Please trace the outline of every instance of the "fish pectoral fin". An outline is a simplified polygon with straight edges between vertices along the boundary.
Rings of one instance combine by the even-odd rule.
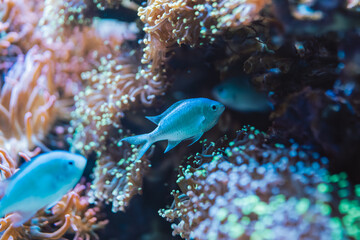
[[[164,152],[165,153],[166,153],[179,144],[181,141],[168,141],[168,145]]]
[[[25,212],[21,211],[23,212],[17,212],[13,213],[10,217],[14,227],[19,227],[25,223],[29,220],[34,216],[36,212],[29,211]]]
[[[190,146],[196,142],[202,137],[203,133],[200,134],[195,136],[189,139],[189,140],[193,140],[192,141],[188,146]]]

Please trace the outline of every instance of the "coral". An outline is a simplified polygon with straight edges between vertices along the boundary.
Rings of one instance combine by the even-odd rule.
[[[137,160],[137,155],[138,149],[133,147],[125,143],[120,146],[112,145],[109,146],[108,151],[102,153],[96,162],[96,166],[94,170],[95,178],[93,182],[91,195],[91,201],[101,200],[112,204],[112,212],[124,211],[133,196],[142,192],[142,188],[143,178],[151,165],[148,159],[144,158]]]
[[[128,145],[119,145],[118,141],[123,138],[124,134],[120,120],[124,115],[124,111],[130,108],[134,108],[138,103],[146,105],[151,104],[155,95],[161,94],[165,86],[160,82],[148,81],[137,73],[138,67],[136,64],[140,58],[136,52],[122,49],[123,54],[113,59],[111,55],[101,58],[101,64],[96,71],[86,72],[82,74],[83,80],[88,83],[84,90],[75,97],[76,103],[75,102],[76,110],[72,113],[73,119],[71,123],[75,128],[75,134],[72,142],[73,148],[78,149],[86,153],[95,151],[97,155],[96,166],[94,172],[95,177],[92,188],[93,189],[92,196],[93,202],[97,199],[112,203],[112,209],[114,213],[119,210],[123,211],[134,194],[141,193],[142,178],[149,166],[148,159],[136,160],[137,148],[132,148]]]
[[[150,60],[140,63],[141,52],[133,49],[138,47],[133,42],[120,44],[118,48],[109,48],[111,53],[100,58],[100,65],[95,69],[82,73],[82,80],[85,84],[85,89],[75,96],[75,111],[72,111],[72,124],[75,138],[71,140],[73,149],[78,149],[88,154],[95,150],[97,162],[94,172],[95,176],[92,195],[93,201],[100,200],[112,203],[112,211],[124,210],[132,196],[141,191],[142,177],[149,166],[148,159],[137,161],[134,155],[138,149],[125,146],[119,146],[117,141],[124,136],[120,119],[126,117],[124,111],[131,109],[136,109],[143,106],[151,106],[156,96],[162,95],[167,90],[167,83],[164,77],[164,70],[160,69],[160,63],[156,62],[157,67],[153,68],[151,64],[143,65],[154,61]],[[150,15],[159,15],[156,6],[160,6],[158,2],[149,2],[148,7],[139,9],[139,14],[142,19],[150,19]],[[174,35],[172,40],[168,41],[168,46],[163,46],[163,40],[158,40],[160,45],[153,45],[146,49],[155,49],[161,53],[161,48],[167,48],[174,44],[180,35]],[[200,5],[194,7],[194,3],[188,2],[186,3],[195,8],[184,14],[186,19],[197,16],[197,7],[203,10]],[[178,8],[186,12],[188,7],[183,3],[169,3],[172,8]],[[187,44],[194,45],[191,41],[195,41],[199,35],[189,36]],[[200,21],[208,21],[198,17],[196,28],[200,31]],[[241,3],[239,2],[235,5],[227,5],[230,12]],[[188,31],[181,19],[179,27]],[[169,18],[167,23],[169,27],[173,24]],[[160,29],[155,34],[164,32],[159,24]],[[113,152],[109,149],[118,149]],[[247,20],[242,21],[239,16],[240,23]],[[159,9],[168,9],[161,7]]]
[[[74,190],[66,195],[52,208],[51,213],[45,210],[41,210],[30,220],[22,226],[16,228],[12,227],[11,220],[11,214],[0,220],[1,225],[0,232],[4,231],[1,239],[8,239],[10,236],[14,239],[58,239],[62,238],[65,234],[75,232],[75,235],[73,239],[99,239],[99,238],[95,231],[103,228],[107,224],[108,220],[98,220],[100,208],[99,207],[89,208],[89,204],[86,196],[80,196],[80,194],[86,187],[83,185],[77,185]]]
[[[16,228],[12,224],[12,220],[15,213],[12,213],[0,219],[0,232],[2,232],[1,239],[40,239],[59,239],[67,233],[67,231],[76,233],[74,239],[99,239],[95,231],[101,229],[107,224],[107,220],[99,220],[101,217],[99,207],[90,208],[86,192],[88,188],[82,184],[78,184],[75,188],[61,199],[50,211],[45,209],[39,210],[33,218],[21,226]],[[2,180],[9,178],[18,170],[16,167],[16,161],[4,150],[0,149],[1,162],[0,167]],[[20,153],[19,155],[27,161],[32,160],[27,155]]]
[[[48,40],[44,41],[43,47],[53,53],[53,60],[55,69],[54,78],[54,83],[58,90],[62,99],[71,99],[83,89],[81,75],[84,72],[90,71],[100,65],[100,58],[105,57],[112,53],[117,55],[118,46],[122,44],[125,40],[133,40],[136,38],[135,34],[137,30],[134,24],[130,24],[114,20],[102,20],[95,18],[92,25],[88,26],[84,24],[82,25],[74,25],[69,30],[69,35],[65,38],[54,38],[50,36],[43,38]],[[50,31],[57,32],[57,28],[52,25]],[[51,26],[45,25],[49,28]]]
[[[354,145],[360,144],[359,131],[360,127],[359,122],[359,116],[354,111],[349,101],[345,98],[338,95],[331,90],[325,91],[307,88],[290,96],[289,96],[285,102],[281,105],[277,111],[272,114],[273,124],[271,129],[274,134],[286,138],[292,138],[315,147],[320,146],[319,150],[323,151],[330,159],[330,168],[336,172],[343,171],[348,171],[352,180],[359,181],[357,174],[352,171],[353,167],[358,165],[358,152]]]
[[[212,1],[218,3],[215,6],[216,10],[211,11],[211,17],[215,17],[217,19],[217,23],[216,28],[222,31],[227,28],[235,29],[240,27],[244,24],[249,24],[253,21],[260,19],[259,13],[265,6],[271,2],[267,0],[248,0],[244,1],[240,0],[234,0],[230,1]]]
[[[19,59],[15,66],[11,69],[6,77],[6,81],[1,90],[0,102],[1,122],[1,128],[0,146],[8,151],[12,157],[16,158],[17,152],[22,151],[27,152],[32,150],[37,145],[42,147],[41,140],[44,138],[56,117],[56,113],[54,89],[52,78],[53,69],[49,61],[50,57],[50,52],[39,53],[37,48],[35,47],[28,51],[25,59]]]
[[[79,27],[89,25],[91,24],[91,20],[89,11],[89,7],[86,3],[86,0],[76,0],[78,1],[68,0],[63,1],[55,0],[46,0],[44,3],[44,9],[42,17],[39,21],[38,26],[40,30],[45,41],[63,41],[70,36],[74,27]]]
[[[138,9],[139,5],[134,2],[135,1],[129,0],[93,0],[94,4],[96,5],[98,9],[103,10],[110,8],[117,8],[122,7],[135,11]]]
[[[70,194],[74,194],[74,199],[73,206],[69,214],[71,223],[71,232],[75,233],[74,239],[100,239],[96,232],[97,231],[104,228],[108,221],[109,220],[99,220],[105,217],[101,214],[101,210],[100,206],[96,206],[90,209],[88,193],[89,189],[89,185],[78,184],[71,193],[70,193],[62,199],[62,202],[68,202],[72,195]],[[55,206],[55,208],[53,212],[54,216],[57,210]],[[64,210],[61,212],[65,212]]]
[[[360,6],[360,1],[358,0],[348,0],[348,3],[347,8],[352,9],[358,10]]]
[[[146,24],[143,29],[146,34],[143,42],[145,45],[142,63],[150,64],[152,69],[160,68],[166,60],[167,53],[172,50],[175,46],[184,44],[192,46],[198,46],[203,44],[204,42],[215,41],[215,36],[223,34],[226,29],[231,28],[237,28],[258,18],[258,13],[268,1],[264,0],[244,1],[219,1],[213,0],[189,1],[149,0],[146,7],[140,7],[138,11],[139,18]]]
[[[166,88],[166,83],[156,76],[150,77],[152,73],[143,71],[138,73],[140,58],[139,52],[127,49],[128,45],[124,44],[121,48],[112,53],[99,59],[101,63],[97,69],[82,73],[82,79],[87,85],[84,90],[75,96],[75,110],[72,114],[73,119],[71,124],[74,128],[74,138],[72,141],[73,148],[78,149],[86,153],[96,150],[97,156],[97,165],[95,169],[95,179],[93,185],[94,192],[92,198],[112,202],[114,212],[120,210],[124,210],[132,196],[141,192],[142,176],[147,170],[149,163],[147,159],[137,160],[135,158],[136,148],[117,146],[117,142],[123,137],[122,127],[120,120],[124,115],[124,111],[144,105],[146,106],[151,105],[155,97],[162,94]]]
[[[2,72],[7,73],[8,69],[16,62],[17,56],[21,56],[35,44],[40,42],[41,40],[34,35],[34,30],[38,20],[39,20],[38,9],[38,1],[28,1],[8,0],[0,1],[0,29],[1,33],[0,40],[0,73]]]
[[[136,39],[136,34],[138,30],[135,25],[115,20],[107,20],[95,18],[91,26],[85,26],[80,29],[78,28],[74,28],[72,34],[67,38],[65,42],[57,44],[51,44],[49,47],[55,54],[56,69],[54,82],[62,91],[64,96],[72,97],[80,92],[83,87],[83,81],[87,80],[82,78],[83,72],[88,72],[99,67],[103,58],[120,54],[119,49],[123,42]]]
[[[304,1],[274,0],[273,2],[274,11],[276,16],[283,25],[287,33],[300,36],[307,35],[318,35],[330,32],[339,32],[348,30],[359,26],[359,16],[350,9],[346,1],[332,0],[328,3],[317,0]]]
[[[91,185],[80,184],[51,209],[42,209],[28,222],[16,229],[12,225],[13,213],[0,219],[0,239],[103,239],[118,238],[121,232],[121,239],[169,238],[170,231],[168,223],[154,218],[153,210],[165,207],[169,189],[174,189],[175,179],[174,169],[181,165],[177,183],[180,190],[173,190],[174,202],[170,208],[161,210],[160,215],[172,223],[173,234],[189,239],[360,239],[360,188],[359,184],[360,104],[360,70],[359,0],[146,0],[0,0],[0,141],[1,179],[10,178],[24,158],[26,162],[42,150],[71,148],[89,157],[88,164],[94,169],[83,173],[94,180]],[[156,149],[137,161],[138,147],[118,140],[136,133],[142,133],[149,128],[143,115],[156,115],[163,107],[181,99],[195,97],[212,97],[211,92],[223,79],[241,79],[246,74],[249,83],[266,94],[274,107],[271,113],[258,115],[226,109],[216,127],[207,133],[207,139],[215,139],[247,123],[259,126],[265,133],[246,126],[233,137],[224,137],[216,143],[206,143],[202,153],[194,155],[200,146],[180,147],[166,154]],[[108,216],[114,219],[103,236],[96,233],[107,224],[102,215],[102,202],[111,205],[112,212],[128,212]],[[135,199],[136,193],[144,196]]]
[[[189,165],[180,167],[180,174],[177,182],[181,190],[172,192],[175,200],[172,208],[159,211],[160,215],[173,222],[180,219],[180,222],[172,225],[174,234],[180,234],[182,238],[205,239],[331,239],[355,239],[360,235],[359,227],[356,223],[360,204],[359,199],[351,189],[344,173],[331,176],[325,168],[328,160],[317,153],[308,151],[297,144],[285,144],[275,143],[265,134],[252,127],[244,127],[237,135],[234,140],[229,141],[225,137],[220,144],[210,143],[202,154],[197,154],[188,159]],[[342,204],[349,204],[354,208],[354,213],[345,212]]]
[[[136,155],[137,149],[127,145],[119,147],[118,142],[124,135],[120,121],[124,116],[124,111],[138,106],[149,105],[153,102],[155,96],[162,94],[166,88],[166,84],[160,80],[146,76],[137,73],[139,66],[140,56],[139,52],[128,50],[126,44],[119,49],[120,55],[109,55],[100,59],[101,65],[95,70],[82,73],[83,81],[87,83],[85,89],[75,96],[76,103],[75,104],[76,108],[72,115],[73,120],[71,124],[74,128],[74,138],[72,142],[73,149],[79,149],[85,153],[96,152],[97,163],[94,171],[95,175],[92,197],[94,201],[97,199],[112,203],[112,210],[115,212],[119,210],[124,210],[132,196],[141,192],[142,178],[149,166],[148,159],[136,160]]]
[[[3,48],[0,49],[0,54],[6,61],[0,65],[0,70],[7,71],[12,65],[17,56],[27,52],[32,46],[37,45],[44,51],[50,51],[52,54],[52,59],[54,67],[54,84],[59,92],[60,98],[70,99],[81,90],[81,73],[92,69],[99,65],[99,58],[110,53],[109,47],[114,48],[122,43],[125,39],[135,39],[135,32],[138,30],[129,24],[113,21],[113,24],[109,24],[110,20],[103,20],[95,19],[95,23],[91,25],[93,14],[91,10],[91,4],[86,1],[71,1],[49,0],[44,2],[40,1],[19,1],[11,0],[0,3],[4,6],[4,13],[1,20],[1,29],[6,32],[5,38],[1,39]]]
[[[113,126],[119,128],[119,119],[123,116],[123,112],[131,107],[135,107],[138,102],[146,106],[151,104],[156,96],[162,94],[166,88],[166,84],[155,76],[151,77],[152,72],[145,72],[137,73],[138,69],[139,54],[135,51],[130,51],[126,49],[120,49],[121,54],[113,58],[111,54],[101,58],[101,65],[92,71],[82,73],[82,78],[89,84],[75,97],[76,103],[76,109],[72,114],[74,120],[72,125],[76,126],[75,133],[75,148],[88,150],[91,148],[99,150],[100,146],[105,146],[106,136],[109,133],[108,128]]]
[[[340,62],[337,69],[341,71],[339,80],[334,85],[334,92],[338,95],[348,100],[352,107],[356,112],[359,117],[360,111],[360,84],[358,80],[360,76],[359,65],[360,67],[360,60],[359,56],[360,52],[360,47],[353,43],[360,40],[360,35],[355,32],[350,32],[346,34],[340,46],[338,53]]]
[[[248,74],[252,74],[252,83],[259,89],[266,92],[271,93],[271,98],[275,104],[282,103],[289,94],[300,91],[306,86],[310,86],[314,88],[327,89],[332,87],[338,75],[337,70],[338,61],[337,56],[336,41],[336,37],[326,40],[324,36],[317,39],[312,38],[308,39],[301,39],[285,43],[278,49],[271,53],[265,52],[254,54],[247,59],[244,63],[244,71]]]
[[[4,0],[0,2],[0,10],[1,8],[0,17],[0,28],[4,34],[3,33],[0,39],[0,50],[8,48],[13,44],[18,45],[23,51],[27,51],[31,48],[33,44],[40,40],[33,33],[40,16],[39,12],[41,7],[41,1],[32,1],[24,0],[26,1],[12,0]]]

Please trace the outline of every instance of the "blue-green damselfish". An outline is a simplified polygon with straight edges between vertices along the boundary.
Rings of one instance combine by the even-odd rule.
[[[17,213],[13,219],[15,227],[19,226],[35,215],[37,211],[45,207],[51,207],[65,195],[68,191],[72,189],[81,178],[87,162],[86,158],[80,155],[71,153],[64,151],[52,151],[52,152],[41,154],[29,162],[22,165],[19,171],[9,178],[0,183],[0,190],[3,197],[0,201],[0,217],[10,213]]]
[[[271,104],[263,93],[256,91],[256,89],[249,84],[246,79],[230,79],[214,87],[213,92],[215,99],[222,103],[227,107],[233,110],[241,112],[269,112],[272,108]]]
[[[191,99],[187,99],[179,101],[174,104],[161,114],[157,116],[145,117],[159,126],[151,133],[134,136],[124,138],[120,141],[125,141],[135,145],[143,145],[138,154],[137,160],[141,158],[152,144],[158,141],[164,140],[168,140],[168,145],[165,151],[165,153],[172,149],[182,141],[188,139],[192,139],[192,144],[199,140],[203,134],[214,126],[225,109],[224,105],[216,101],[205,98],[195,98]]]

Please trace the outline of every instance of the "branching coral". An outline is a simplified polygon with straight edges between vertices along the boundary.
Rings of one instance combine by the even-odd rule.
[[[49,62],[50,56],[48,51],[42,54],[37,52],[37,48],[33,48],[27,54],[24,60],[20,59],[7,75],[6,81],[1,90],[0,102],[1,124],[1,129],[0,146],[8,151],[12,157],[15,157],[17,152],[22,151],[26,152],[31,150],[37,145],[41,145],[41,141],[47,133],[54,120],[56,108],[55,103],[56,98],[54,94],[54,87],[52,81],[52,75],[53,69]]]
[[[161,215],[171,221],[180,220],[179,224],[173,224],[174,234],[180,234],[183,238],[206,239],[327,239],[335,238],[340,239],[356,239],[360,231],[355,219],[359,219],[359,198],[355,199],[345,175],[330,176],[325,168],[328,160],[315,153],[310,152],[295,144],[288,146],[281,144],[272,144],[269,137],[253,128],[245,128],[240,131],[235,139],[217,149],[214,143],[209,144],[202,154],[198,154],[189,159],[190,165],[180,168],[180,175],[178,181],[181,191],[173,191],[175,201],[172,208],[160,211]],[[344,212],[342,204],[348,203],[353,199],[351,203],[355,213]]]
[[[30,220],[21,226],[14,228],[12,222],[15,213],[9,214],[0,220],[0,233],[2,231],[1,240],[10,239],[59,239],[68,232],[75,232],[75,236],[74,239],[99,239],[95,231],[102,228],[107,224],[107,220],[99,220],[100,214],[100,207],[89,208],[88,198],[86,195],[86,185],[78,184],[75,188],[61,199],[50,211],[45,209],[39,210],[37,214]],[[6,151],[0,149],[1,165],[0,163],[1,175],[1,180],[7,179],[17,171],[16,162]],[[26,155],[22,153],[20,154],[25,160],[30,161],[30,158]]]

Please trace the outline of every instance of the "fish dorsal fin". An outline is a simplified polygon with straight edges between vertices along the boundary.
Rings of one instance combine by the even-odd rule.
[[[185,101],[187,100],[185,99],[186,100],[181,100],[177,102],[172,105],[162,113],[160,115],[154,116],[148,116],[144,117],[156,124],[160,124],[159,123],[163,117],[164,118],[167,115],[177,107]]]
[[[144,117],[146,118],[152,122],[156,124],[160,124],[159,123],[162,118],[162,113],[161,115],[155,116],[148,116]]]
[[[165,153],[166,153],[176,146],[181,142],[181,140],[179,141],[168,141],[168,145],[164,152]]]
[[[193,140],[192,141],[188,146],[190,146],[196,142],[202,137],[203,133],[202,133],[200,134],[199,134],[189,139],[189,140]]]

